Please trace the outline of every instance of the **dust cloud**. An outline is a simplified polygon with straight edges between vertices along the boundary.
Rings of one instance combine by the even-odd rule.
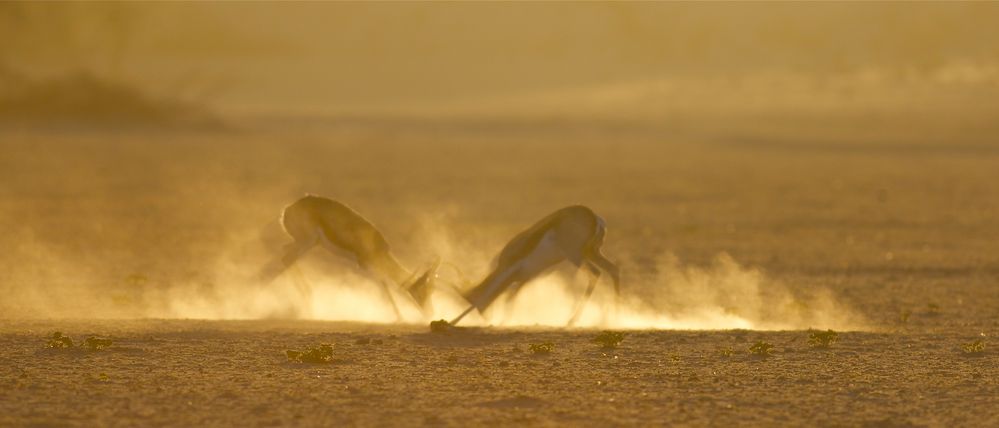
[[[186,287],[173,288],[164,296],[163,309],[145,315],[157,317],[211,319],[256,319],[277,318],[384,323],[425,323],[432,319],[451,319],[468,307],[468,302],[460,297],[460,291],[474,285],[461,267],[489,266],[487,254],[471,242],[432,239],[421,241],[442,260],[431,301],[434,311],[431,317],[425,317],[415,303],[404,293],[385,290],[382,285],[346,261],[337,259],[320,248],[272,283],[261,284],[246,276],[255,266],[239,266],[230,261],[215,271],[219,275],[209,290]],[[829,328],[840,330],[860,330],[866,328],[863,318],[840,303],[826,290],[813,290],[806,295],[796,294],[758,269],[744,267],[726,254],[721,254],[708,266],[685,265],[670,254],[660,257],[654,274],[629,276],[626,272],[621,296],[615,296],[608,277],[601,279],[592,298],[580,309],[582,314],[573,326],[583,328],[648,329],[751,329],[774,330]],[[483,314],[476,312],[462,320],[462,326],[530,326],[565,327],[578,304],[589,277],[568,263],[564,263],[525,285],[513,301],[502,297]],[[425,225],[423,232],[434,236],[456,239],[443,225]],[[425,219],[446,219],[448,215],[427,215]],[[400,314],[395,313],[392,304],[399,306]]]
[[[262,266],[280,255],[280,247],[290,240],[275,221],[262,214],[253,221],[232,222],[247,206],[227,203],[224,212],[211,219],[228,232],[214,234],[209,251],[199,250],[196,242],[187,242],[165,255],[196,251],[205,257],[185,263],[181,257],[165,260],[145,271],[128,270],[100,260],[114,260],[113,254],[97,249],[102,256],[94,259],[59,246],[26,228],[7,238],[15,244],[4,261],[16,269],[7,270],[4,304],[12,316],[63,318],[307,319],[383,323],[426,323],[429,319],[452,318],[468,306],[458,293],[489,273],[490,261],[507,237],[471,222],[466,211],[454,205],[412,215],[416,227],[410,238],[419,248],[415,255],[407,252],[404,265],[413,271],[423,271],[432,260],[441,259],[431,318],[426,318],[406,295],[395,290],[389,297],[381,284],[353,263],[317,247],[272,283],[263,284],[254,275]],[[769,329],[833,328],[841,330],[866,328],[862,320],[826,290],[796,291],[758,269],[744,266],[724,253],[705,265],[685,263],[668,253],[655,258],[651,269],[627,257],[613,257],[624,269],[621,297],[614,296],[609,278],[602,278],[575,326],[585,328],[648,329]],[[484,314],[474,313],[463,320],[462,325],[565,327],[590,278],[566,262],[526,285],[513,302],[501,298]],[[140,247],[136,250],[155,254],[163,248]],[[183,274],[187,263],[196,266],[197,273]],[[161,243],[170,229],[156,229]],[[396,316],[389,299],[396,301],[402,316]],[[394,241],[401,250],[412,245]],[[140,255],[130,263],[140,262],[149,256]],[[105,235],[105,242],[113,242],[114,235]]]

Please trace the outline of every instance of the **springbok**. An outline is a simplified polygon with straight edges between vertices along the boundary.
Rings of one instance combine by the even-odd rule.
[[[449,323],[453,326],[474,309],[484,312],[503,292],[507,292],[507,301],[512,301],[523,285],[562,261],[568,261],[580,268],[585,267],[591,275],[590,282],[581,300],[577,304],[567,325],[574,324],[592,293],[601,275],[602,270],[607,272],[612,278],[616,295],[620,296],[620,285],[619,268],[602,254],[600,249],[606,233],[606,226],[602,218],[598,216],[588,207],[577,205],[559,209],[516,236],[505,246],[497,258],[495,268],[476,286],[461,294],[472,305]]]
[[[279,264],[275,262],[268,265],[261,271],[260,278],[268,282],[280,275],[316,244],[320,244],[333,254],[356,261],[359,266],[373,275],[382,285],[385,296],[392,305],[398,320],[403,318],[390,289],[389,283],[406,292],[426,315],[429,310],[429,298],[439,261],[432,264],[430,268],[417,278],[402,266],[391,252],[388,242],[380,231],[370,222],[348,206],[332,199],[311,195],[307,195],[284,208],[280,221],[284,229],[295,241],[286,245]]]

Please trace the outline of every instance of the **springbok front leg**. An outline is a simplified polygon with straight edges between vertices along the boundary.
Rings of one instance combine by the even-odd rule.
[[[478,308],[480,311],[484,311],[493,301],[497,295],[503,291],[510,283],[510,277],[513,273],[511,269],[496,269],[484,279],[482,283],[468,292],[462,294],[463,296],[470,304],[462,313],[450,321],[450,325],[455,325],[472,311]]]
[[[305,304],[305,308],[306,316],[310,316],[312,313],[312,286],[306,278],[300,267],[296,265],[290,268],[296,288],[297,288],[302,299]]]
[[[317,244],[318,239],[318,235],[313,235],[302,238],[298,238],[294,241],[285,245],[283,248],[281,256],[272,260],[261,268],[256,276],[257,280],[267,285],[285,272],[289,268],[302,256]]]
[[[590,278],[588,285],[581,299],[578,300],[574,310],[573,309],[573,314],[567,323],[567,326],[574,326],[593,292],[601,276],[601,272],[599,268],[588,262],[586,264],[586,269],[589,274]]]

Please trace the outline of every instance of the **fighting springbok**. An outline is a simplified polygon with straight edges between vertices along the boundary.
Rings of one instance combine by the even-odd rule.
[[[582,298],[577,304],[567,325],[574,324],[598,282],[602,270],[607,272],[613,280],[615,293],[620,294],[619,268],[602,254],[600,249],[606,233],[606,226],[603,220],[588,207],[577,205],[559,209],[516,236],[504,247],[497,259],[495,268],[476,286],[461,294],[472,305],[449,323],[453,326],[474,309],[484,312],[503,292],[507,292],[507,300],[511,302],[523,285],[562,261],[568,261],[581,268],[585,267],[591,275],[590,282]]]
[[[261,271],[260,278],[268,282],[280,275],[316,244],[320,244],[333,254],[355,260],[360,267],[376,277],[382,285],[385,296],[392,306],[398,319],[402,319],[401,313],[390,289],[390,284],[407,293],[426,315],[429,308],[429,297],[438,262],[417,278],[402,266],[391,252],[388,242],[380,231],[370,222],[351,208],[335,200],[312,195],[307,195],[283,209],[281,220],[282,227],[294,241],[286,245],[279,263],[271,263]]]

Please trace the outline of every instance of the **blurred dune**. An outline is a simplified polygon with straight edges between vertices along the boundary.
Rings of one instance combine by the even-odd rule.
[[[6,79],[9,83],[0,89],[0,126],[15,128],[31,128],[36,127],[62,129],[97,128],[110,128],[114,129],[148,127],[218,128],[223,123],[203,105],[153,96],[132,85],[101,78],[88,72],[81,71],[66,76],[43,79],[30,79],[8,73]]]
[[[179,85],[149,85],[138,82],[124,70],[131,59],[128,47],[142,25],[143,12],[133,5],[106,3],[74,4],[9,2],[0,4],[0,129],[37,129],[54,130],[164,128],[218,128],[222,122],[202,100],[186,95]]]

